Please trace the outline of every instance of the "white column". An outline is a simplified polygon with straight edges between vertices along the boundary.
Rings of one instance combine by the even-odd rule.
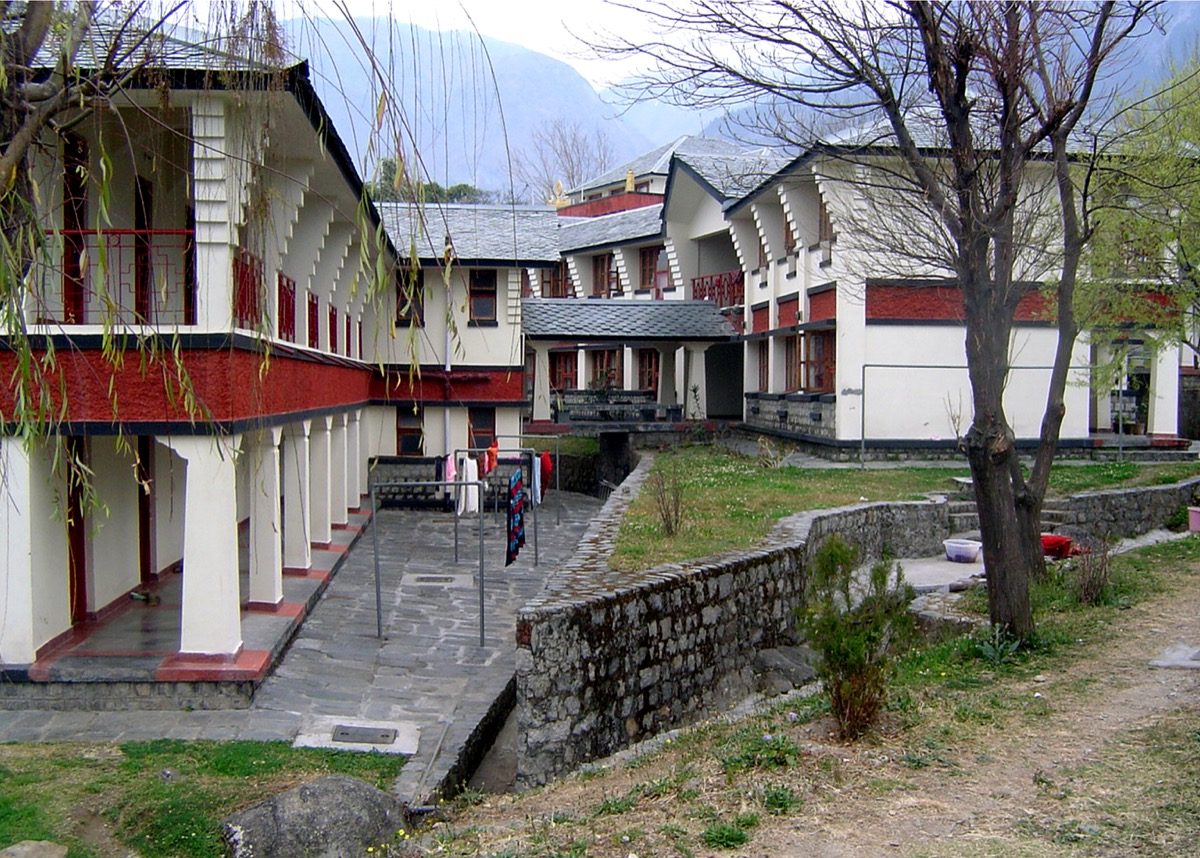
[[[705,346],[690,346],[685,348],[685,354],[688,366],[688,375],[685,405],[685,415],[695,419],[706,419],[707,413],[705,351]],[[695,394],[692,388],[696,388]]]
[[[1175,344],[1164,344],[1154,350],[1151,369],[1147,426],[1147,434],[1176,437],[1178,430],[1179,362],[1179,346]]]
[[[577,364],[576,385],[577,389],[587,389],[589,385],[587,350],[579,348],[576,353]]]
[[[533,420],[551,420],[551,394],[549,382],[549,346],[542,343],[531,343],[535,354],[534,377]]]
[[[0,664],[12,666],[30,664],[35,660],[36,650],[33,617],[33,562],[31,491],[32,468],[29,455],[18,438],[4,437],[0,439],[0,471],[4,478],[4,484],[0,489],[0,619]]]
[[[339,414],[332,417],[330,437],[330,520],[332,524],[346,524],[348,520],[347,510],[348,506],[347,485],[347,445],[346,414]]]
[[[331,417],[313,418],[309,444],[310,510],[310,540],[315,543],[328,544],[331,540]]]
[[[357,509],[361,504],[361,498],[364,485],[361,480],[361,462],[362,458],[361,429],[361,412],[355,411],[347,415],[346,438],[346,484],[347,506]]]
[[[249,585],[248,601],[265,604],[277,604],[283,600],[279,446],[282,434],[281,428],[271,428],[263,431],[251,440],[249,468],[251,483],[249,487],[250,506]]]
[[[674,348],[660,348],[659,396],[658,403],[666,405],[677,405],[676,370],[676,353]]]
[[[169,445],[186,462],[184,526],[184,546],[180,651],[184,653],[236,655],[241,648],[240,603],[238,568],[235,466],[232,451],[237,445],[237,436],[227,439],[208,436],[173,436],[166,439]]]
[[[308,569],[311,565],[311,543],[309,513],[311,504],[310,493],[309,462],[310,458],[309,441],[311,421],[304,420],[289,427],[284,435],[282,449],[282,468],[284,475],[284,493],[283,564],[289,568]]]
[[[635,361],[635,351],[630,347],[627,346],[622,348],[622,380],[621,378],[622,389],[627,390],[635,389],[637,384],[637,367]]]

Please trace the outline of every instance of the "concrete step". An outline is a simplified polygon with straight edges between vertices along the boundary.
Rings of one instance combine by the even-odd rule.
[[[164,710],[197,709],[244,709],[250,706],[257,684],[251,681],[207,682],[96,681],[16,682],[0,680],[0,710],[105,711],[123,712],[132,709]]]

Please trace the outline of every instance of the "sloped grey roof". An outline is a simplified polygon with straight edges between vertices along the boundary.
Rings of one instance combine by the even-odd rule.
[[[720,139],[689,135],[684,135],[669,143],[659,147],[584,183],[577,188],[571,189],[570,193],[577,193],[623,181],[630,169],[638,177],[648,175],[667,175],[671,157],[679,153],[686,153],[703,156],[733,155],[745,150],[745,146]]]
[[[773,175],[784,165],[790,161],[792,156],[771,148],[761,148],[750,152],[721,156],[683,154],[675,155],[677,160],[687,165],[725,199],[739,198],[760,185],[764,179]]]
[[[522,301],[522,327],[527,338],[581,341],[594,340],[643,341],[726,341],[736,334],[729,319],[722,314],[715,303],[703,301],[664,301],[613,299],[566,299],[526,298]]]
[[[377,204],[387,233],[403,258],[414,246],[418,259],[431,261],[443,258],[446,236],[450,237],[456,257],[461,261],[519,262],[531,265],[556,263],[560,257],[558,244],[559,218],[552,207],[484,205],[395,203],[381,202]]]
[[[568,222],[562,225],[559,236],[559,247],[564,253],[573,251],[648,238],[658,237],[663,234],[662,213],[662,203],[596,217],[563,219]]]

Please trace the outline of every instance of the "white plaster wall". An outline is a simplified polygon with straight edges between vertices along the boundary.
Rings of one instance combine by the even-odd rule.
[[[414,330],[410,345],[409,328],[397,328],[394,337],[384,338],[385,363],[407,364],[414,360],[425,365],[443,365],[445,358],[445,336],[448,304],[453,323],[450,347],[452,363],[456,366],[517,366],[522,364],[523,350],[519,316],[515,318],[506,310],[512,289],[508,269],[497,269],[496,325],[474,327],[470,325],[467,299],[468,269],[459,268],[451,270],[449,294],[442,279],[442,272],[428,268],[425,273],[425,326]],[[394,295],[387,299],[394,315]],[[364,331],[364,339],[368,342],[372,338]],[[516,282],[519,296],[519,276]]]
[[[6,481],[0,493],[0,613],[0,663],[25,665],[33,662],[36,649],[33,630],[32,519],[30,507],[32,475],[30,458],[15,437],[0,438],[0,464]]]
[[[134,456],[117,448],[117,438],[92,436],[90,453],[96,495],[101,505],[89,517],[92,556],[88,604],[89,610],[98,611],[139,583],[138,487],[133,472]]]
[[[957,326],[870,326],[867,330],[867,363],[958,366],[962,369],[942,369],[889,366],[866,369],[866,433],[868,440],[893,439],[947,440],[956,437],[954,414],[958,416],[958,433],[967,431],[972,415],[970,382],[965,367],[964,329]],[[1051,329],[1022,327],[1014,331],[1011,355],[1014,367],[1005,392],[1005,412],[1018,438],[1036,438],[1046,400],[1049,370],[1019,368],[1048,366],[1052,362],[1056,335]],[[1060,436],[1065,439],[1088,437],[1089,392],[1084,371],[1073,371],[1065,393],[1067,409]],[[1076,343],[1073,366],[1086,365],[1087,347]],[[855,423],[851,434],[840,437],[858,437],[859,426]]]
[[[66,479],[53,473],[51,455],[43,448],[31,455],[31,472],[29,509],[31,530],[33,575],[33,637],[35,646],[41,646],[70,627],[69,560],[66,522],[62,511],[66,496]]]
[[[505,436],[518,435],[521,430],[521,419],[522,409],[497,407],[496,412],[496,431],[498,435]],[[519,442],[517,438],[504,438],[501,446],[518,446]]]
[[[248,518],[250,514],[250,487],[253,477],[250,471],[250,456],[244,451],[240,450],[235,453],[235,463],[236,485],[235,489],[236,501],[236,520],[240,522]]]
[[[392,456],[396,454],[396,406],[368,406],[363,412],[361,431],[363,449],[368,458],[380,456]]]
[[[158,573],[182,560],[185,493],[185,462],[167,447],[157,441],[154,445],[154,479],[156,560]]]

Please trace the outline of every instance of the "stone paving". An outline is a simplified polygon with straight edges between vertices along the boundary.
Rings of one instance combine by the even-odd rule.
[[[514,619],[518,608],[542,589],[556,565],[570,556],[601,502],[583,495],[550,492],[538,518],[540,564],[535,567],[532,522],[528,525],[527,544],[516,563],[504,569],[504,517],[485,513],[485,646],[479,647],[478,517],[465,517],[459,521],[459,563],[454,563],[453,516],[441,512],[382,510],[377,519],[383,600],[384,639],[377,638],[372,532],[364,532],[272,675],[260,686],[249,709],[190,711],[0,711],[0,741],[125,741],[151,738],[293,740],[335,720],[354,725],[392,723],[415,740],[416,751],[395,787],[401,798],[422,801],[453,771],[479,725],[507,689],[515,671]],[[561,502],[561,525],[556,520]]]

